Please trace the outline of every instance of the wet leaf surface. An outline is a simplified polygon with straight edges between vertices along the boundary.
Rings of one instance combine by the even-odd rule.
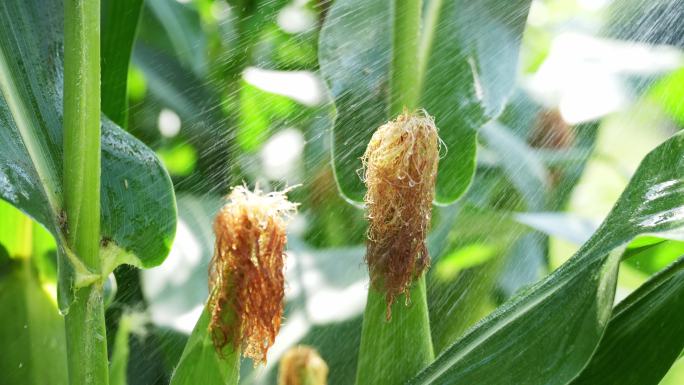
[[[571,384],[576,385],[584,384],[657,385],[665,375],[670,367],[678,358],[684,347],[684,265],[684,257],[680,259],[652,278],[618,305],[595,354],[589,364]]]
[[[432,0],[425,6],[423,38],[420,52],[424,60],[424,81],[420,106],[434,116],[446,149],[440,164],[435,201],[444,204],[452,203],[465,192],[474,174],[477,132],[482,125],[500,113],[514,86],[519,46],[530,3],[528,0],[519,0],[503,3],[492,0],[477,2]],[[389,119],[389,84],[392,49],[392,0],[339,0],[333,3],[321,32],[319,58],[322,73],[334,98],[338,113],[333,132],[333,159],[340,191],[352,201],[361,201],[365,189],[356,171],[361,168],[360,158],[374,130]],[[419,74],[416,81],[417,88],[420,81]]]
[[[63,215],[62,156],[62,8],[60,3],[32,1],[5,1],[0,6],[0,88],[2,95],[0,102],[0,144],[4,150],[0,154],[0,196],[47,227],[57,240],[60,247],[65,248],[61,229],[70,220]],[[109,252],[116,260],[147,267],[159,265],[167,255],[175,230],[175,199],[169,177],[152,151],[104,117],[102,123],[102,136],[101,241],[103,252]]]
[[[680,228],[684,225],[684,178],[684,136],[680,132],[647,155],[608,217],[594,234],[569,261],[545,279],[520,293],[474,327],[441,355],[411,382],[417,384],[467,384],[471,383],[504,384],[518,383],[531,384],[565,384],[577,376],[591,358],[611,316],[616,281],[620,257],[625,246],[638,235],[646,234],[681,232]]]

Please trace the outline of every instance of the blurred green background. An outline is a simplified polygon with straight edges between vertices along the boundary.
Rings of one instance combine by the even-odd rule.
[[[211,221],[229,187],[244,184],[268,190],[300,185],[288,195],[302,205],[289,230],[285,321],[265,367],[254,369],[249,361],[243,364],[243,383],[273,384],[277,360],[289,346],[302,342],[315,346],[330,366],[330,384],[342,384],[353,377],[367,282],[363,260],[365,232],[364,211],[340,198],[330,160],[330,139],[334,110],[318,70],[317,47],[319,31],[332,0],[145,0],[129,74],[127,130],[153,148],[171,174],[178,198],[179,224],[171,255],[161,267],[142,272],[126,267],[119,267],[109,285],[108,327],[111,346],[130,345],[130,356],[124,366],[129,384],[165,384],[207,297],[207,269],[213,246]],[[459,314],[459,322],[436,324],[433,330],[437,350],[447,342],[439,337],[466,329],[511,296],[559,266],[591,235],[618,197],[645,154],[684,125],[684,34],[661,25],[684,24],[683,10],[671,7],[678,2],[623,0],[534,0],[523,41],[517,88],[501,118],[481,128],[476,175],[469,192],[454,206],[436,208],[429,246],[434,261],[427,280],[432,320]],[[670,241],[646,258],[636,257],[622,263],[616,300],[622,299],[654,273],[684,253],[684,242]],[[42,288],[54,300],[54,245],[39,227],[33,241],[43,245],[37,268]],[[684,384],[684,361],[680,359],[661,384]],[[16,218],[15,210],[0,200],[2,218]],[[11,230],[0,235],[0,245],[13,250]],[[636,253],[650,240],[641,239],[626,251]]]

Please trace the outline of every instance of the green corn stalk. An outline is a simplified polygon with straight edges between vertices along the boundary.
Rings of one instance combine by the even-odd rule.
[[[420,93],[419,74],[421,70],[419,55],[422,0],[394,0],[393,45],[391,76],[391,114],[395,116],[401,113],[406,109],[412,111],[416,109]]]
[[[63,229],[69,248],[91,272],[99,273],[101,263],[99,254],[100,234],[100,0],[67,0],[64,4],[64,68],[64,177],[65,224]],[[101,279],[93,283],[74,290],[74,299],[65,318],[68,370],[71,385],[107,385],[109,380],[103,298],[103,283]],[[70,285],[70,282],[60,282],[61,285]]]

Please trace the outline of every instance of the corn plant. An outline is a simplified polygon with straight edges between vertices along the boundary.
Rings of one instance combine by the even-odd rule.
[[[527,146],[509,133],[503,112],[513,95],[520,47],[531,1],[335,0],[315,3],[321,15],[315,67],[320,72],[332,100],[329,110],[308,110],[304,115],[329,116],[331,170],[337,200],[320,210],[349,210],[367,221],[364,262],[368,272],[367,298],[362,318],[354,327],[353,370],[342,376],[334,358],[317,346],[296,346],[281,355],[277,378],[279,385],[370,384],[532,384],[658,384],[684,350],[684,259],[680,256],[684,222],[684,134],[677,132],[646,155],[607,217],[571,258],[543,278],[518,286],[489,313],[484,299],[505,266],[502,258],[464,272],[454,284],[431,283],[432,254],[441,254],[455,223],[458,242],[490,236],[501,249],[522,245],[522,254],[534,252],[496,227],[505,222],[526,222],[506,212],[482,210],[495,200],[477,162],[478,139],[501,156],[504,170],[529,161],[522,153],[529,145],[564,150],[581,141],[590,148],[595,137],[571,138],[560,117],[545,113]],[[304,185],[266,192],[240,184],[237,147],[248,153],[259,144],[258,94],[240,79],[254,52],[263,50],[256,35],[286,3],[281,1],[196,1],[207,10],[224,6],[232,11],[237,47],[208,71],[191,38],[175,27],[187,21],[188,10],[176,2],[129,0],[3,0],[0,7],[0,197],[7,202],[0,207],[0,307],[7,316],[0,327],[2,384],[138,384],[127,372],[134,351],[129,344],[130,335],[143,322],[135,307],[121,311],[112,306],[113,275],[138,282],[137,270],[162,265],[172,247],[178,216],[174,183],[154,151],[133,136],[136,109],[129,105],[131,64],[140,15],[151,11],[169,36],[182,68],[215,79],[199,86],[213,104],[222,87],[228,88],[221,111],[211,107],[194,119],[218,124],[239,121],[242,125],[229,134],[198,130],[193,140],[208,147],[185,183],[209,180],[214,168],[220,180],[215,187],[225,196],[211,216],[199,220],[213,231],[207,297],[191,334],[184,338],[161,382],[174,385],[255,383],[243,358],[258,366],[268,362],[285,314],[288,226],[297,212],[321,203],[309,197],[296,202],[312,186]],[[616,285],[622,262],[653,260],[656,255],[670,263],[656,268],[645,283],[616,304]],[[585,164],[555,170],[553,209],[561,209]],[[541,208],[535,185],[517,184],[529,208]],[[141,44],[136,61],[152,80],[157,69]],[[178,111],[193,116],[195,102],[180,98]],[[158,97],[172,99],[169,85],[157,79]],[[142,24],[140,34],[148,44],[157,26]],[[491,234],[470,236],[468,227],[492,228]],[[335,350],[343,351],[341,336],[334,336]],[[328,236],[346,227],[338,222]],[[271,104],[288,105],[269,95]],[[451,274],[446,267],[434,274]]]

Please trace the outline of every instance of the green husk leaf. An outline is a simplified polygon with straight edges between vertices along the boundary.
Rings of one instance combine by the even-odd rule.
[[[370,287],[368,294],[368,302],[364,313],[356,379],[356,385],[389,384],[396,384],[404,382],[431,362],[434,358],[427,305],[425,282],[425,275],[416,280],[410,290],[411,303],[407,307],[405,294],[398,296],[392,305],[392,320],[386,319],[388,305],[385,293]]]
[[[220,354],[215,347],[209,329],[209,323],[211,319],[211,313],[208,306],[206,306],[186,344],[185,348],[178,364],[175,369],[171,379],[170,385],[193,385],[197,384],[212,385],[234,385],[238,383],[240,362],[240,354],[239,349],[233,349],[232,344],[228,344]]]
[[[45,384],[68,385],[64,325],[63,319],[58,313],[56,304],[40,285],[36,273],[32,267],[29,259],[19,260],[0,267],[0,311],[4,315],[12,316],[0,323],[0,336],[3,352],[0,356],[0,373],[2,373],[2,383],[8,385],[41,385]]]

